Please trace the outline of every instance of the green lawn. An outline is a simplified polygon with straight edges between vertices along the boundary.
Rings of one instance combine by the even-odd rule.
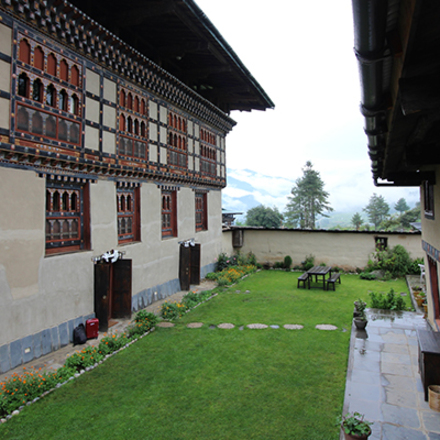
[[[279,271],[266,271],[252,275],[181,318],[175,328],[161,328],[116,355],[94,370],[85,374],[25,409],[0,427],[1,440],[38,439],[149,439],[153,440],[203,439],[326,440],[339,438],[339,432],[334,420],[342,409],[353,303],[360,296],[368,302],[368,290],[388,292],[392,286],[396,292],[407,291],[404,280],[384,282],[360,280],[358,276],[344,274],[334,293],[317,289],[296,289],[296,274]],[[278,324],[303,324],[303,330],[268,329],[260,330],[238,329],[251,323]],[[233,330],[210,329],[209,325],[226,322],[236,324]],[[338,331],[320,331],[315,329],[315,324],[332,324],[338,327]],[[206,325],[199,329],[188,329],[185,324],[198,320]],[[237,294],[237,290],[251,292]]]

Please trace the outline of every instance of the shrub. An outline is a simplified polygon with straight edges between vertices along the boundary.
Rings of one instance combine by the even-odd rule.
[[[307,256],[306,256],[305,260],[301,263],[302,265],[303,270],[307,270],[306,271],[310,269],[314,266],[315,257],[311,254]]]
[[[367,266],[367,271],[371,272],[373,270],[383,270],[386,274],[386,280],[395,277],[400,277],[406,275],[412,268],[412,262],[408,252],[402,245],[397,245],[393,248],[377,252],[373,254],[373,260],[370,259]]]
[[[186,312],[186,308],[184,304],[176,302],[164,302],[162,305],[160,314],[163,319],[170,320],[178,319],[180,317]]]
[[[424,264],[424,260],[421,258],[417,258],[411,262],[408,269],[408,273],[414,275],[420,275],[420,269],[419,264]]]
[[[392,288],[387,294],[381,293],[370,292],[371,302],[370,308],[373,308],[389,310],[408,310],[403,299],[400,295],[394,293]]]
[[[360,273],[360,279],[369,280],[374,280],[378,277],[375,274],[367,272],[364,272]]]
[[[156,325],[158,319],[154,313],[148,312],[145,310],[140,310],[136,315],[135,319],[133,324],[128,327],[126,331],[128,338],[134,338],[138,337],[142,335],[148,331]]]
[[[129,342],[128,336],[124,333],[116,334],[108,335],[101,339],[98,348],[98,354],[106,355],[118,350]]]
[[[286,257],[285,255],[284,262],[284,267],[286,270],[290,270],[290,268],[292,264],[292,259],[288,254]]]
[[[274,268],[277,269],[281,269],[285,267],[284,264],[284,262],[282,262],[278,261],[274,263]]]
[[[64,365],[68,368],[74,369],[77,371],[84,369],[93,365],[103,359],[104,355],[99,352],[98,348],[94,347],[87,346],[80,351],[78,351],[67,358]]]

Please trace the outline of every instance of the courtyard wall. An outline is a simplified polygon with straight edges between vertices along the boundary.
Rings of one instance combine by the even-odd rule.
[[[272,265],[276,262],[283,262],[285,255],[290,255],[293,261],[293,265],[298,265],[309,255],[315,256],[315,264],[324,263],[331,266],[338,266],[346,270],[352,270],[365,267],[369,259],[376,249],[376,243],[378,239],[387,241],[387,246],[391,248],[399,244],[403,246],[410,254],[411,258],[423,258],[424,254],[421,245],[421,232],[415,232],[406,233],[400,232],[350,231],[309,230],[287,229],[274,229],[234,227],[223,231],[223,252],[230,254],[240,251],[243,255],[249,252],[254,253],[259,263]]]

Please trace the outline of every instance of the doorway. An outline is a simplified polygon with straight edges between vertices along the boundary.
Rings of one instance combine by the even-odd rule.
[[[132,260],[119,260],[114,263],[97,263],[94,267],[94,294],[95,312],[96,316],[99,320],[99,331],[107,331],[112,319],[131,318],[132,288]]]
[[[200,284],[200,261],[201,247],[199,243],[190,244],[188,242],[180,244],[179,272],[180,289],[184,291],[189,290],[191,284],[196,285]]]

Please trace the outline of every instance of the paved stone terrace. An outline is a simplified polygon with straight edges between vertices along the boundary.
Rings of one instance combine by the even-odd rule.
[[[418,344],[416,328],[429,329],[421,312],[397,312],[371,309],[367,311],[369,321],[366,330],[360,331],[353,327],[351,337],[343,414],[356,411],[365,414],[366,419],[374,422],[372,434],[368,440],[440,440],[440,413],[430,409],[428,402],[424,402],[424,392],[418,369]]]

